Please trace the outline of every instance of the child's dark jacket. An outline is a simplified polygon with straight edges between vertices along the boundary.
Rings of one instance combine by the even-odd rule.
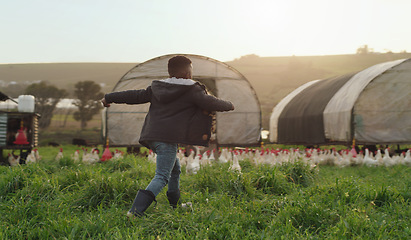
[[[210,112],[215,111],[227,111],[232,110],[232,103],[207,94],[204,86],[191,80],[171,78],[165,80],[153,81],[151,85],[145,89],[137,90],[131,90],[106,94],[105,97],[107,103],[141,104],[150,102],[151,104],[142,129],[139,141],[142,145],[148,147],[147,141],[157,141],[195,145],[207,146],[211,135],[211,126],[212,118]]]

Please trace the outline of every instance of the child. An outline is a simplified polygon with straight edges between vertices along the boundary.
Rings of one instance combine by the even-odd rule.
[[[142,216],[163,188],[168,184],[167,198],[171,206],[176,207],[180,197],[179,181],[181,172],[179,160],[176,156],[179,144],[185,144],[207,146],[211,133],[211,111],[229,111],[235,109],[231,102],[222,100],[207,94],[205,87],[201,84],[192,80],[192,63],[190,59],[184,56],[175,56],[168,61],[168,70],[170,78],[153,81],[151,85],[145,89],[108,93],[101,101],[106,108],[112,103],[141,104],[150,102],[151,104],[142,129],[139,143],[153,150],[157,155],[155,176],[145,190],[139,190],[132,206],[127,215],[132,216]]]

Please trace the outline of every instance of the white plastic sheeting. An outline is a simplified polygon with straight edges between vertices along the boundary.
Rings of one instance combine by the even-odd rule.
[[[357,99],[360,94],[369,83],[375,78],[387,70],[405,61],[404,59],[378,64],[368,68],[356,74],[337,92],[327,105],[324,111],[324,129],[326,138],[335,141],[345,141],[351,138],[351,120],[352,110]]]
[[[246,78],[237,71],[228,65],[213,59],[202,56],[181,54],[188,57],[193,63],[193,79],[209,80],[214,81],[217,89],[216,93],[217,97],[233,102],[235,111],[217,113],[217,140],[218,144],[227,145],[253,145],[259,143],[261,127],[261,112],[259,102],[255,92]],[[139,145],[138,141],[145,117],[149,108],[149,104],[134,105],[118,104],[112,104],[103,117],[108,119],[105,127],[111,144],[120,146]],[[152,59],[136,66],[122,77],[113,90],[113,91],[120,91],[145,88],[150,85],[153,80],[159,80],[168,78],[167,64],[170,58],[177,55],[167,55]]]
[[[308,139],[318,139],[312,137],[313,135],[324,136],[317,144],[344,143],[351,143],[354,138],[358,144],[398,144],[411,143],[411,59],[403,59],[375,65],[355,74],[347,74],[339,77],[326,79],[330,84],[321,86],[322,81],[312,81],[301,86],[285,97],[273,110],[270,121],[270,142],[285,142],[281,135],[287,128],[286,137],[291,135],[295,138],[288,138],[288,144],[303,142],[310,143]],[[291,131],[298,129],[312,119],[314,115],[312,109],[319,109],[320,116],[321,122],[317,118],[314,123],[309,123],[312,131],[308,137],[304,135],[307,131]],[[296,119],[287,118],[288,114],[297,112],[305,113],[297,116]],[[320,98],[313,98],[315,93]],[[301,103],[308,103],[301,108]],[[323,126],[319,127],[315,124]]]
[[[278,121],[281,114],[284,109],[291,100],[297,95],[305,89],[312,85],[313,84],[319,81],[320,80],[315,80],[306,83],[296,89],[289,94],[278,103],[274,108],[271,115],[270,120],[270,141],[273,142],[277,142],[278,138]]]
[[[107,122],[107,126],[102,125],[105,129],[104,134],[107,130],[108,133],[110,144],[117,145],[127,145],[124,143],[130,143],[130,145],[138,145],[138,142],[146,114],[149,108],[149,104],[130,105],[124,104],[111,104],[111,105],[106,112],[103,112],[103,117],[108,119],[102,123]],[[143,79],[138,81],[132,81],[128,80],[119,82],[116,87],[114,91],[123,91],[133,89],[137,89],[146,88],[151,82],[151,80],[145,80]]]
[[[195,55],[189,55],[181,54],[188,57],[192,61],[194,77],[204,77],[223,78],[229,78],[236,79],[248,82],[242,75],[228,65],[213,59],[201,56]],[[163,79],[169,77],[167,66],[168,60],[172,57],[177,55],[166,55],[150,60],[138,65],[129,71],[120,81],[123,81],[131,79],[140,79],[145,77],[157,80]]]
[[[243,145],[249,145],[258,143],[260,137],[261,125],[259,124],[260,120],[260,110],[259,103],[252,100],[255,98],[254,93],[249,90],[248,82],[244,81],[222,79],[221,81],[217,81],[218,97],[233,102],[236,110],[228,112],[217,112],[217,135],[218,143],[233,145],[239,143]]]
[[[393,67],[371,81],[360,95],[354,106],[354,127],[355,139],[360,142],[367,143],[407,143],[411,142],[411,60],[408,60]]]

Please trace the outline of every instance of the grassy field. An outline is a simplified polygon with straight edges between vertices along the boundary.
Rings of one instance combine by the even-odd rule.
[[[45,147],[38,149],[43,157],[41,163],[14,167],[0,166],[0,239],[411,239],[411,212],[410,204],[411,192],[411,168],[400,166],[389,168],[380,167],[374,168],[360,167],[340,168],[325,166],[313,170],[298,161],[281,166],[255,166],[246,160],[241,162],[242,174],[228,172],[229,164],[215,164],[203,168],[195,175],[187,175],[183,169],[181,181],[182,201],[194,203],[190,209],[178,208],[174,210],[168,206],[164,190],[157,198],[159,204],[149,207],[146,218],[128,219],[125,215],[133,200],[138,189],[146,187],[154,174],[155,166],[144,157],[127,155],[124,159],[91,165],[73,162],[69,156],[77,148],[73,146],[64,146],[65,157],[59,161],[53,160],[59,148]]]

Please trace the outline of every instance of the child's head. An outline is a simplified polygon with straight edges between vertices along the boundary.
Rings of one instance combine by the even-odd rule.
[[[170,77],[172,77],[190,79],[192,78],[192,63],[190,59],[184,56],[175,56],[168,61],[168,70]]]

